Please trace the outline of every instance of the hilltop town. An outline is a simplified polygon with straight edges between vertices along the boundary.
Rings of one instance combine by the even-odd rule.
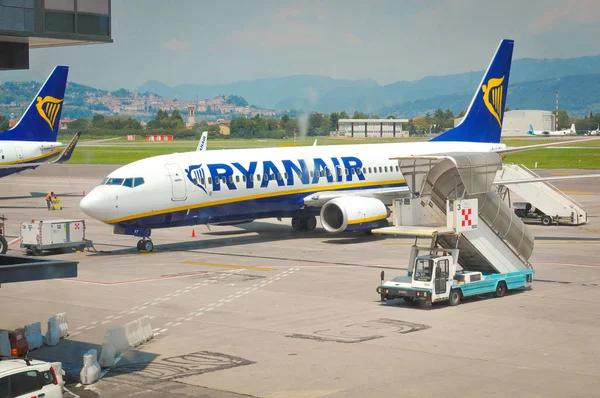
[[[128,116],[143,122],[153,119],[159,109],[170,111],[178,110],[186,118],[197,120],[213,121],[241,116],[252,117],[257,115],[271,117],[276,117],[285,114],[285,110],[277,110],[263,109],[249,104],[243,97],[232,95],[223,95],[210,99],[179,100],[175,98],[167,98],[148,92],[143,93],[121,89],[112,92],[74,83],[68,82],[62,119],[90,118],[95,114],[110,116]],[[6,82],[0,86],[0,114],[4,114],[12,120],[18,120],[41,85],[39,82]]]

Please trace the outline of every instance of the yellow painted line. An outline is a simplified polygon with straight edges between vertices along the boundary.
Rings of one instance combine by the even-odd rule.
[[[562,192],[570,194],[590,195],[598,194],[597,192],[587,191],[583,191],[567,190],[563,190]]]
[[[210,201],[190,205],[140,213],[110,220],[103,221],[107,224],[112,224],[143,217],[163,214],[180,211],[184,211],[199,208],[245,201],[264,198],[305,193],[336,190],[352,188],[368,187],[372,186],[402,184],[407,182],[403,179],[401,180],[394,180],[367,182],[361,182],[328,186],[315,186],[308,188],[290,190],[267,193],[237,197],[222,200]]]
[[[387,215],[379,215],[377,216],[371,217],[353,220],[348,221],[348,224],[352,225],[357,224],[374,221],[385,219],[387,218]]]
[[[263,397],[268,398],[318,398],[333,394],[343,390],[297,390],[283,391],[273,392],[268,394]]]
[[[414,242],[409,242],[405,243],[382,243],[382,245],[387,246],[412,246]]]
[[[20,160],[0,163],[0,165],[4,166],[5,165],[19,165],[28,163],[48,157],[51,157],[61,152],[61,148],[58,149],[39,156]]]
[[[217,267],[233,269],[245,269],[259,271],[264,271],[271,272],[275,270],[272,268],[265,267],[243,266],[235,265],[221,264],[209,263],[193,261],[186,261],[182,264],[191,265],[199,265],[213,267]]]

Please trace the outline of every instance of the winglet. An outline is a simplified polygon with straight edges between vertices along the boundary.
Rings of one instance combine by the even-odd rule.
[[[318,139],[315,139],[314,144],[313,142],[313,146],[317,146],[317,143]]]
[[[202,134],[197,147],[196,151],[205,151],[207,146],[207,138],[208,132],[206,131],[205,130]]]
[[[68,161],[71,157],[79,140],[82,133],[81,131],[77,132],[68,145],[63,151],[59,157],[59,158],[52,162],[53,163],[63,163]]]
[[[475,93],[464,117],[460,124],[454,128],[432,139],[431,141],[451,141],[497,143],[500,141],[505,106],[514,44],[513,40],[504,39],[500,43],[495,54],[484,75],[482,80]]]

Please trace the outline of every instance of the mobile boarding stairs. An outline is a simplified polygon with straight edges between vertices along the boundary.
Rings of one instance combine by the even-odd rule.
[[[533,252],[534,238],[525,225],[491,188],[496,174],[502,167],[502,161],[499,155],[494,153],[458,153],[442,156],[420,156],[396,158],[411,193],[411,198],[395,199],[393,207],[394,226],[372,230],[378,234],[405,235],[431,238],[430,253],[447,251],[456,254],[455,262],[465,271],[505,275],[515,273],[533,274],[533,269],[528,260]],[[470,216],[469,210],[476,212]]]
[[[523,179],[531,179],[540,178],[537,174],[523,165],[509,164],[504,164],[501,171],[497,174],[497,179],[500,183],[497,190],[501,197],[510,197],[509,191],[517,195],[536,208],[543,225],[550,225],[553,223],[571,225],[579,225],[587,223],[587,213],[581,205],[563,192],[558,189],[547,181],[541,181],[529,183],[509,183],[512,181]],[[521,216],[527,217],[529,213],[520,209],[524,214]],[[503,181],[508,185],[501,185]]]

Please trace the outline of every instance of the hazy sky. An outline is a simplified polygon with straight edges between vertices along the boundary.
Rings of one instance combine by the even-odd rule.
[[[348,79],[372,78],[381,84],[402,80],[414,80],[431,74],[440,75],[485,69],[500,39],[511,38],[516,41],[514,58],[567,58],[588,55],[600,55],[600,1],[596,0],[437,0],[372,0],[368,2],[348,0],[295,1],[289,0],[170,0],[112,0],[112,44],[30,50],[30,71],[2,72],[0,80],[44,80],[55,64],[71,66],[69,80],[105,89],[136,88],[149,79],[159,80],[169,85],[184,83],[220,83],[259,78],[300,74],[315,74]]]

